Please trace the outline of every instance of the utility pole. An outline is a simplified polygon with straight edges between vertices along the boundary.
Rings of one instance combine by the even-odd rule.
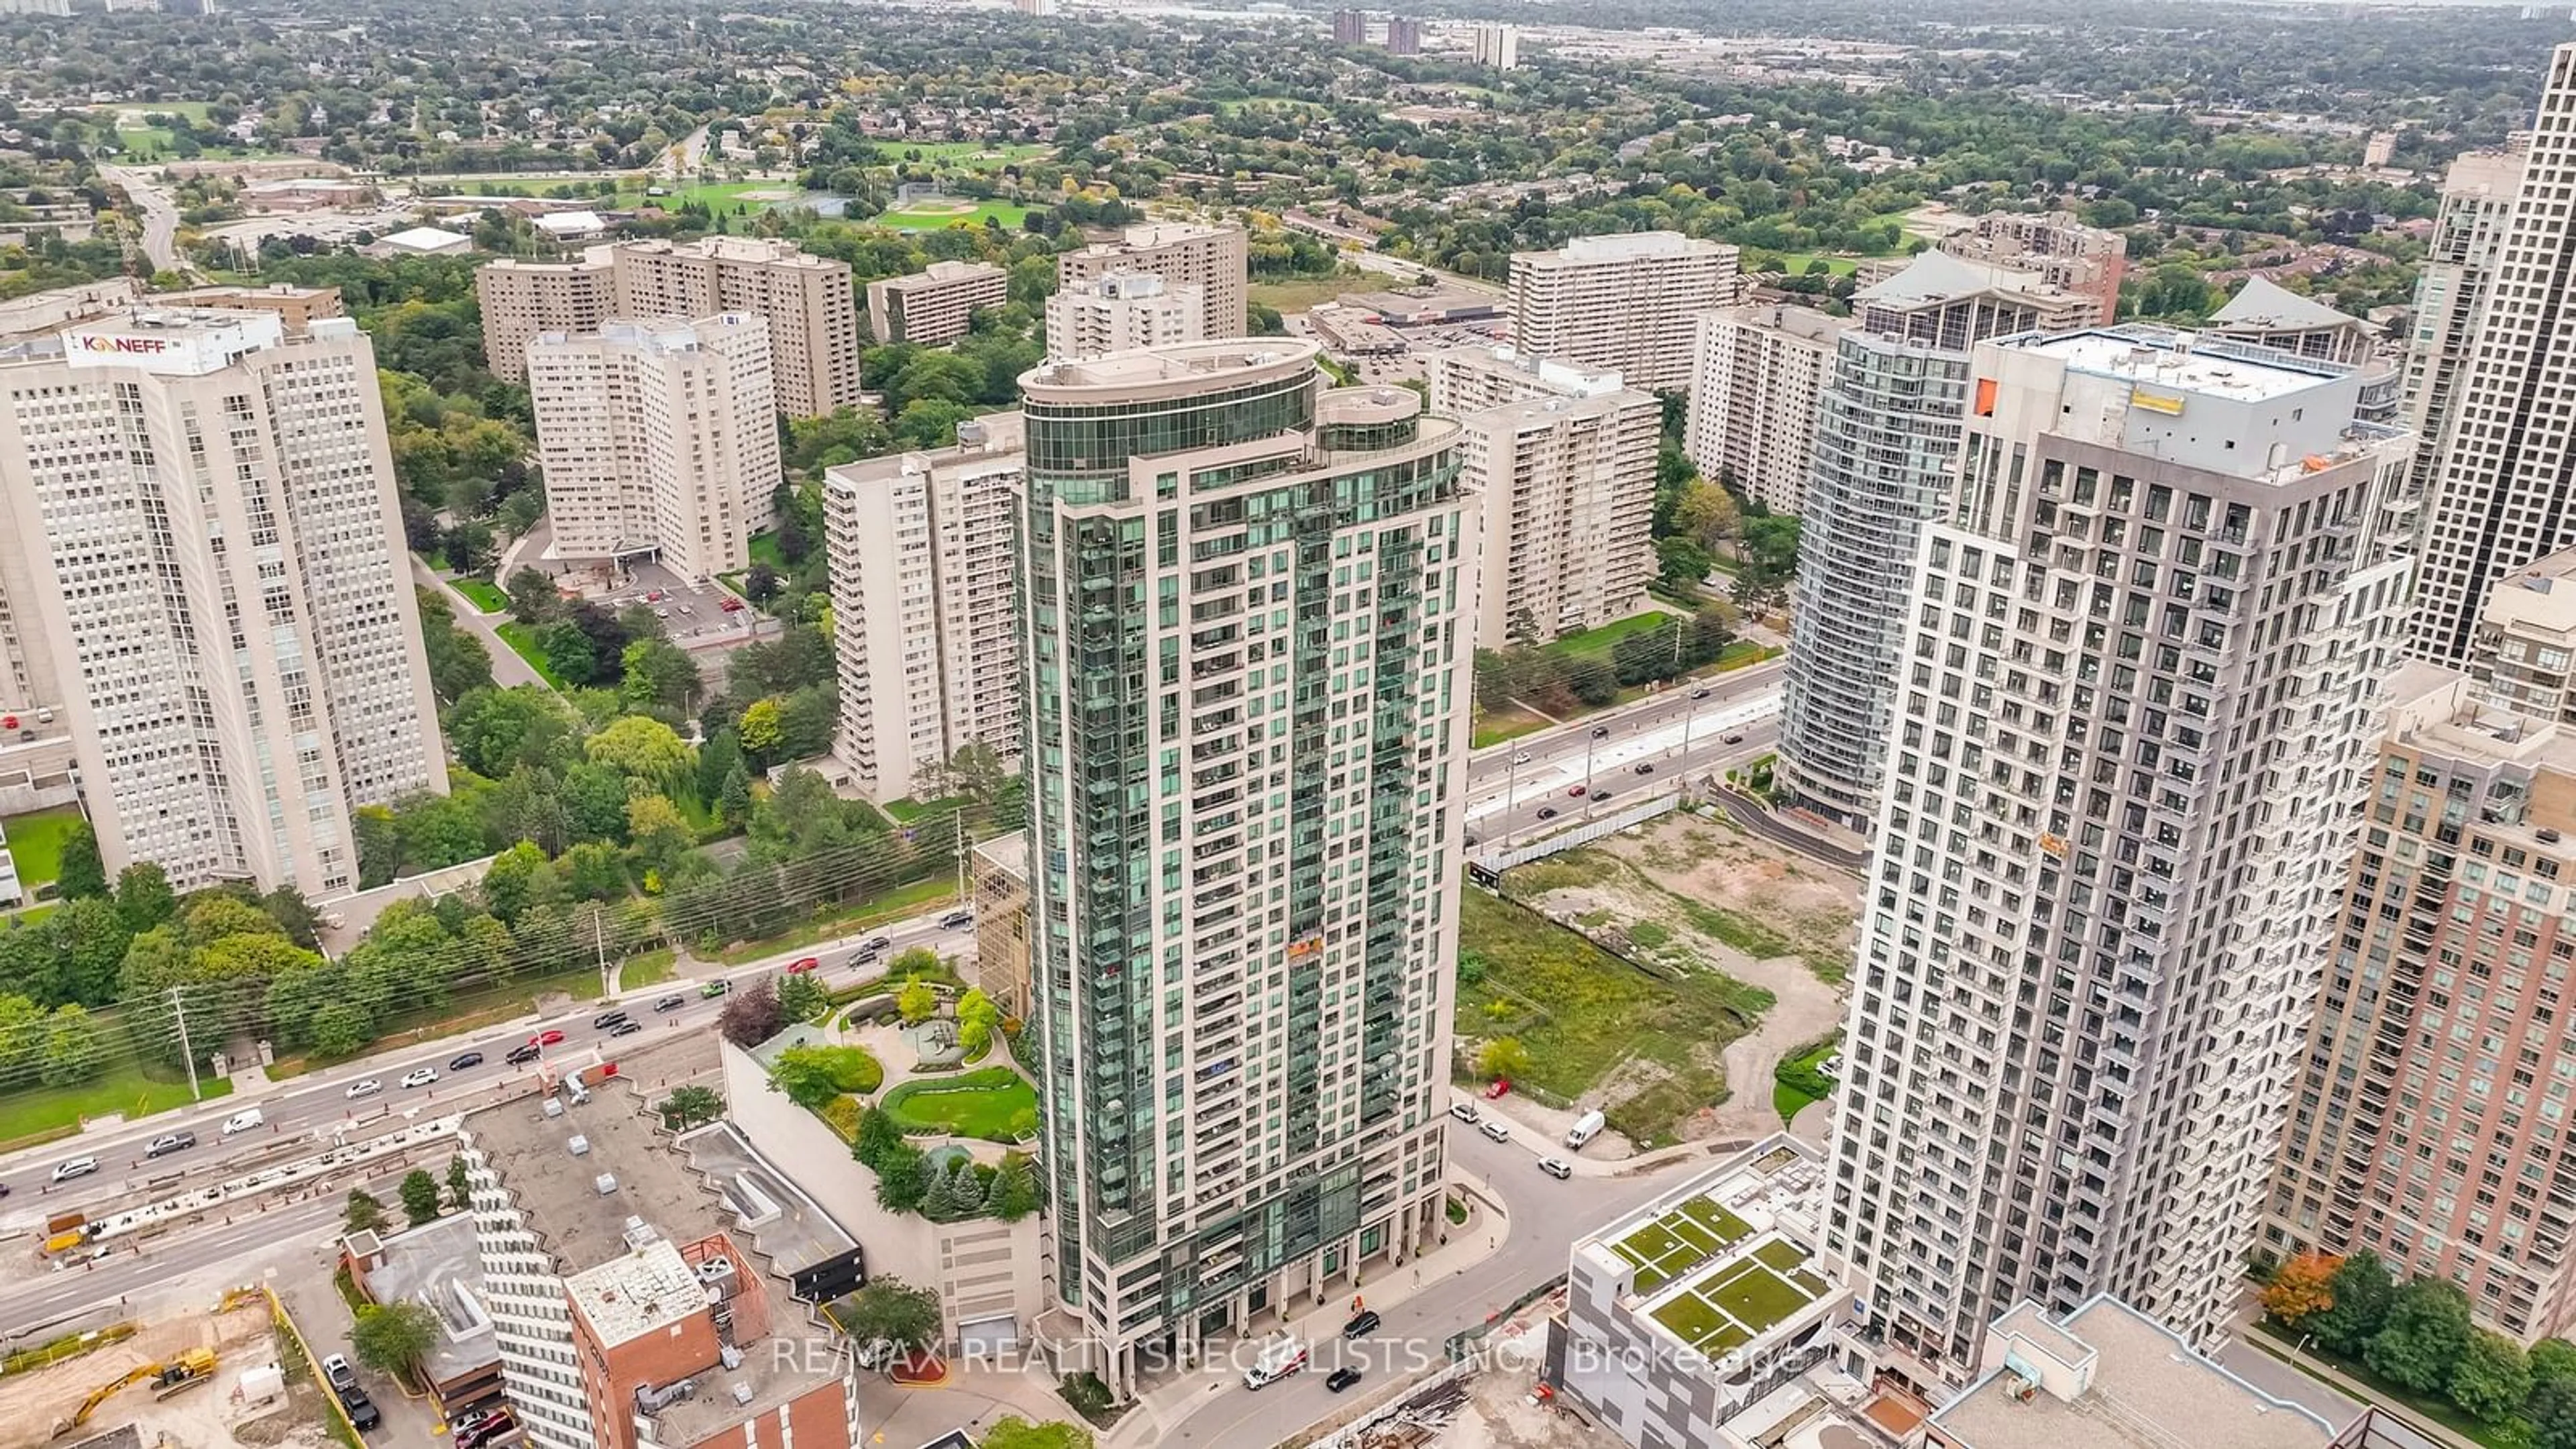
[[[603,988],[603,996],[608,995],[610,984],[610,971],[604,948],[604,908],[595,905],[593,914],[595,951]]]
[[[177,1029],[181,1039],[183,1058],[186,1062],[193,1100],[203,1101],[193,1052],[189,1039],[184,1013],[183,987],[175,982],[171,988],[171,998]]]

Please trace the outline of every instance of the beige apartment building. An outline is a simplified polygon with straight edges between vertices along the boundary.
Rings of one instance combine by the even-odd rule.
[[[352,812],[419,790],[444,790],[447,779],[407,561],[372,343],[348,319],[319,319],[298,339],[272,311],[140,309],[70,329],[0,370],[0,707],[65,721],[106,868],[157,862],[180,891],[234,879],[324,896],[354,889],[358,871]]]
[[[866,284],[872,335],[878,343],[909,342],[934,346],[967,336],[975,309],[1002,305],[1008,298],[1008,273],[1004,268],[984,263],[938,260],[920,272],[876,280]]]
[[[1051,295],[1045,307],[1048,355],[1061,360],[1082,360],[1117,353],[1205,340],[1208,334],[1203,290],[1194,284],[1172,283],[1151,273],[1109,272]]]
[[[936,796],[938,768],[968,744],[983,743],[1008,762],[1020,755],[1020,685],[1014,573],[1015,497],[1025,475],[1024,429],[1019,413],[1001,413],[960,424],[957,446],[832,467],[825,473],[824,510],[835,618],[841,724],[838,750],[866,793],[879,801]]]
[[[346,315],[338,285],[305,286],[282,282],[257,286],[237,285],[206,286],[177,292],[153,294],[150,305],[236,311],[267,311],[279,315],[289,336],[304,336],[314,322]]]
[[[1199,288],[1207,336],[1219,338],[1245,336],[1249,329],[1247,236],[1241,228],[1180,223],[1130,225],[1116,242],[1097,242],[1058,256],[1058,289],[1070,290],[1111,273],[1148,273],[1162,278],[1168,283]]]
[[[2097,307],[2084,323],[2110,323],[2117,320],[2120,285],[2126,273],[2127,239],[2123,233],[2084,225],[2070,212],[2039,213],[1991,212],[1977,218],[1972,228],[1943,239],[1940,250],[1964,260],[2009,268],[2034,275],[2050,286],[2092,298]]]
[[[770,525],[781,470],[768,322],[756,314],[724,313],[693,321],[678,317],[610,321],[590,335],[542,334],[528,346],[529,386],[556,553],[574,558],[618,558],[655,552],[671,569],[702,579],[748,566],[750,535]]]
[[[1757,303],[1702,313],[1694,348],[1693,377],[1684,435],[1685,451],[1705,476],[1730,476],[1740,492],[1776,512],[1799,513],[1815,450],[1819,399],[1833,367],[1838,339],[1853,323],[1809,308]]]
[[[493,261],[477,271],[488,366],[504,380],[525,381],[527,343],[543,333],[594,333],[611,317],[701,317],[727,313],[752,313],[769,321],[777,407],[794,416],[817,416],[861,404],[857,303],[848,264],[803,253],[791,242],[717,236],[686,243],[656,240],[590,248],[579,260],[560,262]]]
[[[1737,300],[1739,249],[1669,231],[1578,237],[1559,250],[1513,254],[1508,277],[1514,342],[1525,353],[1617,371],[1630,386],[1649,391],[1688,388],[1698,315]]]

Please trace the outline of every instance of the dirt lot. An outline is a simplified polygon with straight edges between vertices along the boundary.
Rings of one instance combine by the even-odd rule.
[[[289,1375],[290,1392],[279,1408],[247,1409],[240,1401],[239,1388],[245,1371],[277,1361],[276,1338],[264,1301],[218,1316],[202,1312],[149,1325],[131,1339],[32,1373],[0,1379],[0,1449],[29,1449],[52,1442],[54,1428],[69,1419],[89,1392],[140,1365],[170,1359],[190,1348],[213,1347],[219,1360],[212,1379],[157,1402],[150,1383],[129,1384],[108,1397],[82,1428],[83,1438],[132,1423],[148,1449],[164,1444],[192,1449],[316,1449],[330,1442],[319,1389],[305,1375]]]
[[[1772,1104],[1773,1071],[1783,1056],[1834,1033],[1842,1023],[1843,979],[1855,936],[1859,880],[1716,820],[1677,812],[1629,833],[1513,871],[1506,879],[1507,892],[1629,956],[1669,968],[1723,975],[1772,997],[1755,1030],[1728,1043],[1721,1055],[1729,1099],[1679,1125],[1675,1134],[1683,1140],[1761,1135],[1782,1126]],[[1622,1077],[1653,1063],[1620,1062],[1595,1088],[1614,1100],[1634,1087]]]

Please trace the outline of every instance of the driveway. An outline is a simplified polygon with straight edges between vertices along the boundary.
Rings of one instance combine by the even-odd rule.
[[[277,1276],[275,1286],[316,1363],[333,1354],[347,1356],[354,1366],[358,1363],[351,1339],[353,1316],[336,1289],[332,1278],[338,1264],[338,1238],[335,1232],[306,1250],[295,1271]],[[429,1399],[408,1397],[400,1385],[387,1376],[360,1365],[356,1370],[359,1382],[382,1416],[384,1426],[366,1438],[371,1449],[393,1446],[447,1446],[451,1441],[439,1431],[441,1421]],[[379,1184],[377,1194],[397,1221],[401,1215],[388,1184]]]

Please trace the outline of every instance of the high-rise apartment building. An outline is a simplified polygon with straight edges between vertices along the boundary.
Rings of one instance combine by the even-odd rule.
[[[2022,1298],[2060,1315],[2109,1292],[2203,1345],[2227,1333],[2257,1229],[2321,960],[2336,934],[2384,679],[2402,648],[2412,514],[2403,506],[2410,437],[2354,419],[2361,383],[2350,371],[2245,345],[2129,327],[1985,342],[1973,354],[1957,496],[1926,528],[1888,669],[1899,693],[1845,1040],[1827,1247],[1856,1270],[1893,1364],[1927,1387],[1973,1375],[1987,1323]]]
[[[1853,831],[1866,832],[1875,814],[1920,528],[1946,508],[1965,420],[1970,348],[1985,338],[2081,324],[2091,300],[2048,286],[2035,276],[1925,252],[1898,273],[1854,294],[1854,324],[1841,333],[1817,406],[1810,475],[1800,501],[1801,545],[1778,768],[1779,781],[1804,808]]]
[[[2365,320],[2345,314],[2322,302],[2293,293],[2260,275],[2249,276],[2232,297],[2208,318],[2201,331],[2358,368],[2369,360],[2378,330]]]
[[[2429,492],[2439,469],[2456,406],[2461,372],[2467,365],[2488,291],[2496,278],[2504,239],[2520,189],[2525,160],[2523,148],[2466,154],[2454,159],[2445,177],[2440,208],[2419,274],[2404,375],[2402,423],[2420,438],[2414,474],[2419,492]]]
[[[1294,1297],[1345,1292],[1420,1248],[1440,1220],[1449,1035],[1472,641],[1474,503],[1459,487],[1458,430],[1401,389],[1323,389],[1312,343],[1241,339],[1048,365],[1022,377],[1030,465],[1023,513],[1032,975],[1058,1263],[1051,1286],[1108,1382],[1123,1389],[1158,1345],[1194,1346]]]
[[[524,380],[527,342],[542,333],[594,333],[611,317],[701,317],[727,313],[753,313],[769,322],[777,408],[794,416],[817,416],[862,404],[856,297],[847,263],[806,254],[792,242],[716,236],[686,243],[656,240],[590,248],[578,261],[535,263],[506,259],[487,264],[477,271],[488,367],[504,380]]]
[[[2499,581],[2477,623],[2469,670],[2418,662],[2394,678],[2339,940],[2328,962],[2273,1193],[2264,1246],[2274,1252],[2375,1250],[2401,1273],[2460,1283],[2480,1323],[2525,1342],[2563,1333],[2576,1318],[2576,1265],[2566,1249],[2576,1225],[2576,1164],[2559,1125],[2576,1082],[2576,1056],[2556,1024],[2576,951],[2576,843],[2576,714],[2571,714],[2570,646],[2576,643],[2576,551],[2561,551]]]
[[[447,784],[371,344],[346,318],[315,321],[306,337],[288,339],[282,318],[266,311],[142,310],[76,328],[0,371],[0,701],[68,718],[84,796],[107,869],[154,861],[181,891],[231,879],[292,886],[314,897],[352,890],[358,878],[353,811]]]
[[[1338,10],[1332,15],[1332,34],[1335,44],[1360,45],[1366,43],[1367,27],[1367,15],[1363,12],[1352,10]]]
[[[910,342],[931,346],[967,336],[975,309],[1001,306],[1008,298],[1008,272],[987,262],[935,261],[919,272],[869,282],[867,292],[872,335],[878,343]]]
[[[2051,287],[2093,298],[2097,309],[2084,323],[2109,323],[2117,320],[2120,286],[2126,272],[2127,238],[2122,232],[2086,226],[2068,212],[2028,213],[1998,211],[1979,216],[1970,228],[1941,241],[1942,251],[1968,261],[2004,267],[2034,275]]]
[[[1473,57],[1477,64],[1500,70],[1516,69],[1519,63],[1519,31],[1517,26],[1505,24],[1478,24],[1473,31]]]
[[[1072,290],[1110,273],[1143,273],[1161,277],[1167,284],[1198,288],[1207,336],[1220,338],[1244,336],[1249,326],[1247,237],[1240,227],[1155,222],[1128,226],[1116,242],[1096,242],[1058,256],[1059,290]]]
[[[2570,477],[2576,460],[2576,292],[2547,281],[2576,267],[2576,216],[2570,216],[2561,193],[2576,180],[2576,43],[2553,50],[2520,188],[2495,263],[2499,283],[2486,290],[2476,328],[2429,493],[2412,647],[2420,657],[2456,664],[2465,661],[2478,612],[2495,580],[2541,556],[2576,543]]]
[[[1618,375],[1521,355],[1509,347],[1453,349],[1430,355],[1432,411],[1460,419],[1464,483],[1482,499],[1476,643],[1485,648],[1540,642],[1633,615],[1645,604],[1644,586],[1656,570],[1651,536],[1661,404],[1654,396],[1621,386]]]
[[[1649,391],[1688,388],[1698,314],[1736,300],[1739,252],[1735,247],[1662,231],[1575,238],[1560,250],[1513,254],[1508,277],[1514,344],[1525,353],[1617,371],[1630,386]]]
[[[957,446],[832,467],[826,471],[823,498],[834,612],[841,720],[839,751],[867,793],[880,801],[943,795],[935,772],[967,745],[981,742],[1006,761],[1017,761],[1021,743],[1021,703],[1014,546],[1018,495],[1026,464],[1020,415],[1003,412],[960,424]]]
[[[1121,352],[1176,345],[1208,339],[1204,294],[1198,285],[1171,283],[1154,274],[1110,272],[1060,290],[1047,299],[1045,313],[1049,356],[1063,360],[1082,360]]]
[[[1801,513],[1806,480],[1813,467],[1818,404],[1841,335],[1851,323],[1812,309],[1771,303],[1714,309],[1699,316],[1684,449],[1705,476],[1728,475],[1740,491],[1775,512]]]
[[[651,552],[679,573],[703,579],[749,566],[749,537],[771,523],[781,471],[768,324],[758,315],[734,313],[692,321],[678,317],[610,321],[592,335],[542,334],[528,345],[528,382],[555,550],[566,557],[614,559]]]
[[[670,1137],[631,1081],[683,1082],[714,1063],[703,1036],[631,1051],[609,1068],[546,1074],[545,1089],[466,1113],[455,1140],[466,1171],[483,1292],[506,1399],[529,1443],[541,1449],[752,1449],[789,1443],[801,1449],[855,1449],[861,1442],[854,1347],[814,1306],[856,1288],[864,1276],[859,1246],[726,1121]],[[765,1212],[744,1207],[741,1183]]]
[[[238,285],[212,285],[171,293],[155,294],[149,305],[197,309],[273,312],[280,316],[288,336],[303,336],[315,321],[345,316],[343,301],[338,285],[302,286],[283,282],[256,286]]]
[[[1420,22],[1416,19],[1392,15],[1387,24],[1387,48],[1390,53],[1398,55],[1417,55],[1420,51]]]

